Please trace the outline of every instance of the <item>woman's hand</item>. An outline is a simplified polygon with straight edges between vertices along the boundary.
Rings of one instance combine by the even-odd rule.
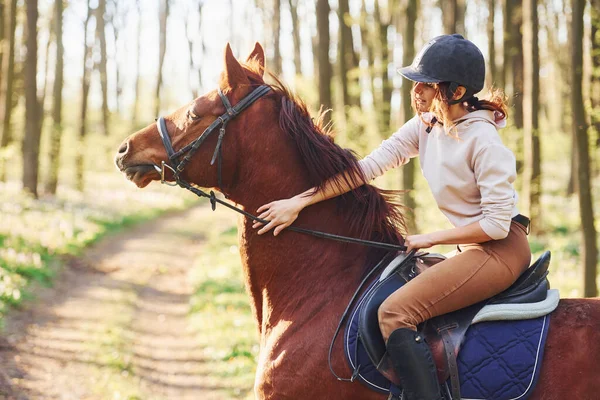
[[[421,234],[419,235],[411,235],[406,237],[404,245],[407,247],[407,253],[413,249],[425,249],[433,246],[437,244],[433,238],[433,234]]]
[[[265,233],[274,228],[273,235],[278,236],[279,232],[293,223],[297,218],[299,213],[305,206],[304,201],[297,197],[276,201],[261,206],[257,211],[257,213],[262,213],[257,217],[268,221],[268,224],[264,225],[256,220],[252,227],[255,228],[262,227],[258,232],[259,235]]]

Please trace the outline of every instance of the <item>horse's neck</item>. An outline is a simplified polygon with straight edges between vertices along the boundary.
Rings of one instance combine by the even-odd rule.
[[[270,233],[260,236],[251,227],[251,222],[245,219],[240,227],[241,252],[244,266],[247,286],[261,333],[283,321],[292,321],[300,323],[314,316],[318,311],[332,302],[346,302],[360,280],[368,251],[365,247],[335,242],[289,231],[284,231],[276,238]],[[303,210],[300,221],[303,225],[314,229],[331,231],[332,227],[340,226],[341,218],[334,213],[334,201],[329,201],[314,208]]]

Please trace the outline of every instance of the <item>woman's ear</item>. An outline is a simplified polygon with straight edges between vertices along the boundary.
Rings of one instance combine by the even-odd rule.
[[[456,89],[452,98],[452,100],[456,100],[460,99],[464,96],[466,92],[466,88],[463,86],[458,86],[458,88]]]

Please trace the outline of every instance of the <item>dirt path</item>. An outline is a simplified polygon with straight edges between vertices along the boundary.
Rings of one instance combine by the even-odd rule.
[[[36,293],[37,301],[9,317],[5,333],[0,338],[0,399],[12,400],[31,399],[130,399],[228,399],[227,389],[210,378],[203,350],[188,324],[189,299],[192,292],[189,276],[193,258],[202,250],[203,238],[194,234],[194,227],[202,223],[202,216],[211,211],[208,207],[198,207],[187,211],[174,213],[104,240],[66,267],[52,289],[44,289]]]

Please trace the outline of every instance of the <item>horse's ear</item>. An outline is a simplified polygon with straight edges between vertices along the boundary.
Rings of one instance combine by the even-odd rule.
[[[263,47],[261,46],[259,42],[256,42],[253,50],[246,60],[249,62],[255,60],[259,62],[261,76],[264,75],[265,61],[265,56]]]
[[[232,50],[229,43],[228,43],[225,50],[225,69],[223,73],[223,80],[225,84],[232,88],[241,84],[249,84],[250,82],[248,78],[244,69],[238,61],[233,54]]]

